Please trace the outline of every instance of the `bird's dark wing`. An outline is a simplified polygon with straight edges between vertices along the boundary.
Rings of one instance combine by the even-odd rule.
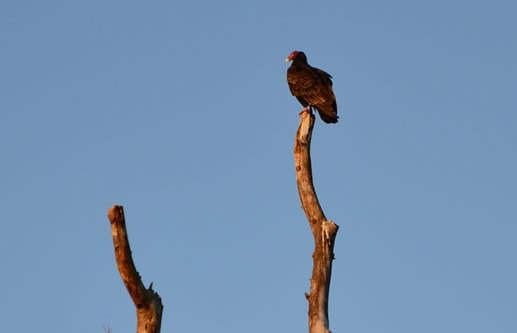
[[[313,69],[317,72],[317,73],[321,81],[327,85],[331,87],[333,84],[332,80],[332,76],[326,72],[320,69],[316,68]]]
[[[338,119],[336,99],[332,89],[332,76],[324,71],[307,65],[303,66],[290,66],[287,72],[287,80],[291,92],[305,108],[310,105],[318,110],[323,121],[330,123],[336,123]]]
[[[325,102],[325,95],[324,91],[329,89],[325,89],[326,80],[330,81],[330,78],[326,77],[313,68],[308,67],[306,68],[300,68],[292,66],[288,69],[287,76],[288,84],[292,95],[298,97],[301,103],[304,100],[307,104],[314,105]]]

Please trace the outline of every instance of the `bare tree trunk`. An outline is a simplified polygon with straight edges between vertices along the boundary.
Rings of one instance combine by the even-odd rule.
[[[108,212],[108,217],[110,221],[117,265],[122,279],[136,307],[137,317],[137,333],[158,333],[160,332],[163,307],[160,296],[152,289],[152,282],[148,290],[144,286],[140,276],[135,267],[132,257],[125,224],[125,218],[122,206],[114,205]]]
[[[305,294],[309,302],[309,333],[330,333],[328,315],[328,300],[332,266],[332,261],[334,257],[333,249],[338,227],[334,222],[327,220],[321,208],[316,195],[312,179],[312,172],[310,154],[310,145],[312,132],[315,118],[310,110],[305,110],[300,113],[300,124],[296,134],[294,152],[297,182],[299,195],[313,234],[315,243],[315,250],[313,254],[313,269],[311,281],[310,294]]]

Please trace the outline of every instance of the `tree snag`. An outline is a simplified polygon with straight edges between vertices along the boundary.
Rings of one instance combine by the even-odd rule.
[[[309,333],[330,333],[328,315],[328,300],[332,266],[332,261],[334,257],[333,249],[338,227],[334,222],[327,220],[321,208],[313,185],[311,161],[310,156],[310,147],[311,137],[315,119],[309,107],[300,113],[300,124],[296,134],[294,150],[295,165],[298,190],[302,205],[310,225],[314,237],[315,245],[315,250],[313,254],[313,267],[310,290],[310,294],[304,293],[309,303],[309,309],[308,313],[309,321]]]
[[[135,267],[132,257],[126,229],[124,213],[122,206],[115,205],[108,210],[108,217],[110,221],[117,265],[122,279],[136,307],[137,317],[137,333],[158,333],[160,332],[163,307],[160,296],[152,289],[152,283],[147,290],[143,284],[140,276]]]

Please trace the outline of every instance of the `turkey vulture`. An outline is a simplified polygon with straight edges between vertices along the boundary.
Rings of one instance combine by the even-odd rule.
[[[327,123],[337,123],[338,120],[336,99],[332,89],[332,76],[322,70],[313,67],[308,64],[306,56],[302,51],[293,51],[286,60],[286,62],[293,61],[287,72],[287,80],[291,92],[304,107],[314,107],[319,113],[322,120]]]

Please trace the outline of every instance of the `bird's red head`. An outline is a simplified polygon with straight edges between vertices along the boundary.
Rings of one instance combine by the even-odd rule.
[[[287,57],[285,61],[288,62],[295,59],[300,52],[298,51],[293,51],[293,53],[292,51],[288,57]]]

